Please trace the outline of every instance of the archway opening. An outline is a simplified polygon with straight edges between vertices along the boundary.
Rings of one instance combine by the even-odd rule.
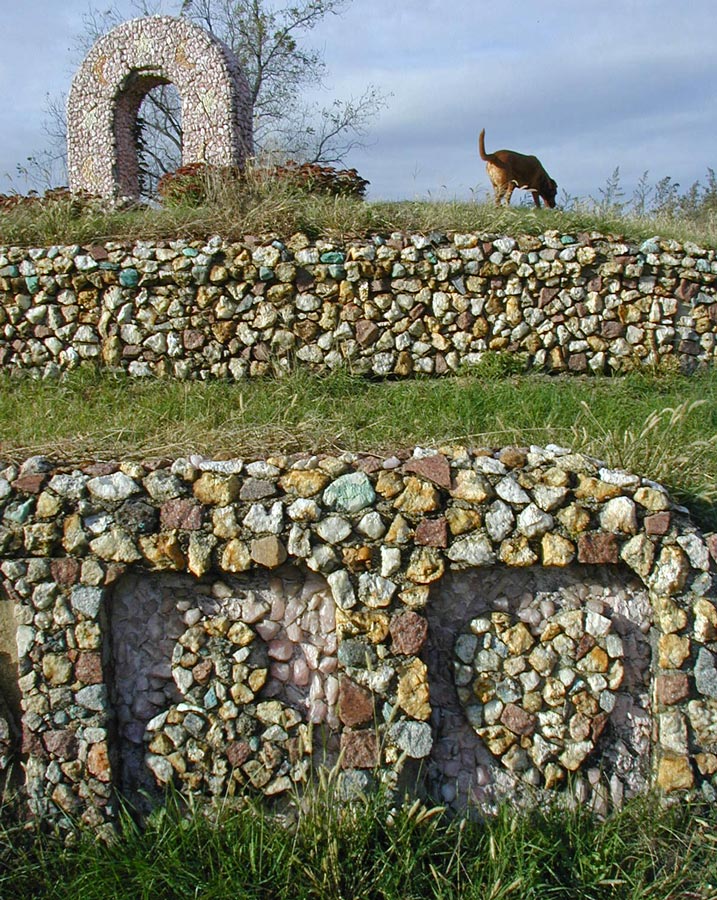
[[[115,107],[114,132],[116,152],[116,178],[121,195],[146,202],[152,201],[156,196],[158,182],[162,175],[179,167],[182,161],[182,102],[176,86],[158,75],[132,72],[118,95]]]

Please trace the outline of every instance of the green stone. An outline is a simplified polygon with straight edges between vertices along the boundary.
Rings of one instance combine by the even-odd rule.
[[[275,276],[274,269],[270,267],[266,266],[261,266],[259,269],[259,277],[261,281],[267,282],[272,280]]]
[[[204,285],[209,282],[209,266],[198,265],[191,268],[192,280],[197,284]]]
[[[40,289],[39,277],[35,275],[25,276],[25,281],[27,286],[28,292],[32,295],[36,294]]]
[[[136,268],[126,268],[121,271],[119,277],[120,284],[124,287],[133,288],[138,285],[140,276]]]
[[[336,264],[342,264],[345,260],[345,253],[338,251],[328,251],[320,255],[320,262],[331,265]]]
[[[337,280],[343,280],[346,276],[346,272],[345,268],[341,265],[332,265],[334,264],[328,266],[329,275],[333,278]]]
[[[0,277],[9,278],[19,277],[19,268],[15,265],[10,264],[0,269]]]
[[[330,507],[352,513],[357,512],[373,503],[376,496],[372,485],[367,475],[361,472],[354,472],[339,477],[326,488],[323,495],[324,502]]]
[[[186,257],[196,257],[199,255],[199,251],[195,248],[191,247],[187,247],[182,250],[182,254]]]

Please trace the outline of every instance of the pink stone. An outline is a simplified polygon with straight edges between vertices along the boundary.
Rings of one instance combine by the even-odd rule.
[[[256,631],[263,640],[269,642],[279,633],[280,627],[278,623],[273,621],[265,621],[256,625]]]
[[[285,640],[274,640],[269,642],[268,653],[271,658],[280,661],[288,661],[292,657],[294,650],[294,646],[291,641]]]
[[[300,657],[293,662],[293,676],[292,680],[295,685],[304,687],[309,683],[310,671],[304,659]]]
[[[335,706],[338,699],[339,687],[339,682],[337,678],[333,676],[329,676],[325,681],[325,689],[324,691],[327,702],[331,708]]]
[[[311,682],[309,694],[310,700],[313,701],[321,699],[325,699],[323,684],[323,679],[318,673],[314,673]]]
[[[286,633],[287,637],[290,641],[294,643],[298,643],[302,640],[303,634],[302,628],[298,623],[294,622],[286,628]]]
[[[322,632],[326,634],[335,630],[335,604],[332,598],[328,597],[325,597],[322,602],[320,609],[320,627]]]
[[[271,665],[270,672],[271,677],[282,683],[289,681],[290,673],[290,668],[288,664],[284,663],[276,663]]]
[[[302,643],[301,648],[304,654],[309,667],[313,670],[318,669],[319,657],[319,650],[313,645],[309,643]]]
[[[306,603],[297,598],[292,598],[286,606],[284,616],[284,624],[287,626],[291,624],[304,612]]]
[[[308,713],[308,721],[314,724],[319,724],[326,721],[328,711],[327,704],[322,700],[317,700],[310,703]]]
[[[282,597],[275,597],[272,602],[271,609],[269,616],[270,619],[275,622],[280,622],[283,620],[286,606]]]
[[[319,671],[323,674],[333,674],[337,669],[338,664],[335,656],[324,656],[318,666]]]

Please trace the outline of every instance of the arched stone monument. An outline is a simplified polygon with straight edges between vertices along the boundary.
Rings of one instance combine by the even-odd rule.
[[[195,24],[180,18],[160,16],[130,20],[120,25],[96,42],[73,79],[67,103],[68,165],[69,184],[71,191],[84,191],[104,197],[139,197],[139,169],[135,129],[138,112],[145,95],[159,84],[173,84],[180,95],[183,133],[182,164],[201,162],[217,166],[242,166],[253,151],[251,98],[248,85],[236,57],[227,46]]]

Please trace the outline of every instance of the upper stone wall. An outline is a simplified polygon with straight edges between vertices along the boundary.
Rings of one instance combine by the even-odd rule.
[[[119,243],[27,249],[0,247],[0,365],[12,373],[54,376],[87,360],[126,372],[133,377],[242,378],[285,371],[298,364],[323,372],[344,364],[356,373],[378,376],[444,375],[474,366],[489,352],[522,355],[530,366],[552,372],[611,373],[642,365],[671,365],[684,371],[713,362],[717,353],[717,260],[714,250],[655,238],[637,246],[595,235],[548,232],[541,236],[500,237],[477,234],[402,234],[336,243],[296,234],[288,240],[248,237],[235,243],[222,240]]]

